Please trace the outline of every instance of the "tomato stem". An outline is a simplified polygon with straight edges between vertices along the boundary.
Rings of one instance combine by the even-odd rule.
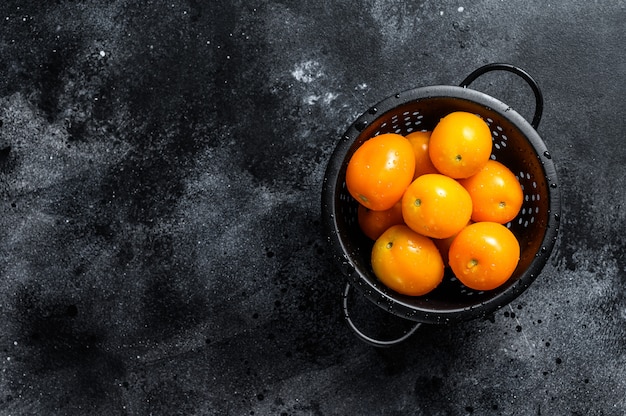
[[[416,199],[414,203],[416,205],[414,206],[420,207],[421,205],[421,199],[417,198],[419,199]]]
[[[478,261],[477,259],[472,259],[468,262],[467,267],[469,269],[471,269],[477,266],[479,262]]]

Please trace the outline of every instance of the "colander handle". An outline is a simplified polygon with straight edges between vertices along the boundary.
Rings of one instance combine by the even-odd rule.
[[[543,96],[537,83],[527,72],[520,68],[510,64],[504,63],[490,63],[475,70],[471,73],[461,82],[460,86],[464,88],[468,87],[476,78],[490,71],[499,70],[507,71],[515,74],[519,76],[527,82],[531,88],[535,96],[536,102],[534,115],[531,124],[535,130],[537,129],[541,119],[543,111]]]
[[[390,347],[404,341],[414,334],[417,329],[421,326],[421,323],[417,323],[404,334],[398,338],[390,340],[379,340],[371,337],[359,330],[350,317],[348,309],[348,298],[351,288],[350,283],[347,283],[343,295],[343,309],[344,317],[351,330],[352,330],[359,339],[375,347]]]

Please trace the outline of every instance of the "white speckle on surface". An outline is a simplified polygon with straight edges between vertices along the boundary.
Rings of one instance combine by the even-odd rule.
[[[459,8],[457,9],[459,13],[462,13],[464,11],[464,7],[463,6],[459,6],[461,7],[457,7]]]
[[[103,50],[102,49],[99,53],[99,54],[101,57],[105,57],[106,56],[106,52]]]
[[[323,104],[327,105],[331,103],[333,101],[338,97],[338,94],[332,92],[328,92],[322,95],[312,94],[311,94],[307,96],[304,98],[304,102],[308,105],[313,105],[320,101],[320,99]]]
[[[320,96],[316,95],[310,95],[306,97],[305,96],[304,102],[309,105],[312,105],[316,103],[320,98]]]
[[[332,93],[333,92],[329,92],[324,95],[323,102],[325,104],[329,104],[333,101],[338,97],[338,94]]]
[[[321,65],[317,62],[312,60],[308,60],[296,65],[294,69],[291,73],[294,78],[298,81],[306,83],[312,83],[315,79],[320,78],[323,74],[321,69]]]

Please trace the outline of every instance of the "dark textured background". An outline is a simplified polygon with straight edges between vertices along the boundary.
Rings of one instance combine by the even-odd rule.
[[[36,1],[3,0],[0,7],[0,413],[4,415],[458,415],[465,414],[540,415],[626,415],[626,205],[625,189],[626,3],[622,1],[401,1],[397,0],[303,1]],[[418,86],[459,83],[471,70],[494,60],[517,64],[535,76],[545,96],[545,112],[539,131],[557,164],[563,207],[561,234],[550,261],[535,283],[521,297],[488,318],[450,326],[425,326],[403,345],[378,351],[356,339],[342,320],[340,303],[344,280],[332,262],[320,221],[320,193],[324,170],[335,143],[358,113],[393,93]],[[471,85],[503,100],[528,118],[532,115],[532,95],[526,85],[511,75],[493,73]]]

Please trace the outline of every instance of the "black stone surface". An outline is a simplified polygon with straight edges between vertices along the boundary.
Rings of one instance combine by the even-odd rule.
[[[29,1],[4,0],[0,6],[0,413],[4,415],[466,415],[626,415],[626,204],[625,187],[626,5],[621,1],[518,2],[491,0],[477,2],[368,0],[338,2],[300,1]],[[320,219],[320,195],[325,166],[337,140],[357,115],[387,96],[412,87],[459,83],[470,71],[488,62],[511,62],[535,76],[545,96],[545,112],[539,129],[558,168],[563,207],[561,234],[548,266],[526,293],[488,318],[447,326],[424,326],[405,343],[389,349],[375,349],[357,340],[343,321],[340,304],[345,280],[331,261]],[[532,116],[532,93],[514,76],[494,73],[471,86],[503,100],[526,117]]]

